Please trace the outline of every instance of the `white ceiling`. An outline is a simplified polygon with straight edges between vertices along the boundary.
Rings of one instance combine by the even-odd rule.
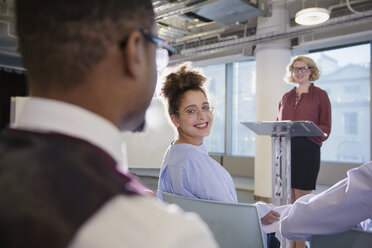
[[[153,0],[157,21],[159,25],[159,32],[162,37],[166,38],[173,44],[190,40],[194,37],[201,37],[197,34],[215,31],[218,34],[237,32],[245,28],[253,28],[257,25],[257,16],[267,17],[271,17],[273,5],[282,5],[288,10],[288,14],[291,21],[291,26],[295,25],[293,20],[297,11],[303,8],[314,7],[321,7],[331,10],[331,18],[348,15],[353,13],[347,8],[346,0],[206,0],[202,1],[198,0],[181,0],[177,1],[161,0]],[[360,12],[364,12],[372,9],[372,0],[350,0],[351,7]],[[205,39],[214,35],[205,35],[200,38]]]
[[[242,53],[242,49],[249,54],[257,43],[265,41],[286,38],[291,39],[294,46],[309,40],[313,41],[335,37],[339,35],[372,32],[372,0],[349,0],[352,8],[360,13],[353,13],[347,6],[347,0],[177,0],[152,0],[154,6],[159,33],[162,38],[167,39],[177,50],[177,54],[173,56],[172,61],[191,60],[203,59],[221,56],[227,54]],[[14,0],[1,0],[0,5],[0,66],[6,67],[23,68],[19,54],[14,21]],[[275,6],[283,6],[288,12],[289,23],[285,33],[261,36],[256,33],[258,18],[270,18]],[[326,8],[331,11],[331,18],[326,24],[313,27],[302,27],[295,24],[294,19],[296,12],[302,9],[315,6]]]
[[[287,38],[292,40],[293,45],[306,41],[328,38],[340,35],[372,30],[372,0],[349,0],[351,10],[347,6],[347,0],[203,0],[183,0],[178,1],[158,0],[153,0],[160,36],[169,41],[171,45],[177,48],[177,54],[172,57],[173,62],[178,62],[184,60],[201,60],[221,56],[232,55],[238,53],[252,53],[256,44],[271,40]],[[288,23],[285,33],[273,35],[268,34],[264,36],[257,34],[257,18],[270,18],[273,13],[273,9],[279,6],[285,8],[287,12]],[[296,12],[304,8],[319,7],[328,9],[331,13],[331,19],[323,25],[307,27],[297,25],[294,21]],[[360,13],[352,13],[353,10]]]

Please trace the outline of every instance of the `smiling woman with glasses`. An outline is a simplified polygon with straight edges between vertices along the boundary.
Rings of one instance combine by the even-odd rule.
[[[327,92],[314,85],[314,81],[319,80],[319,70],[315,63],[311,58],[304,56],[298,56],[289,64],[287,72],[287,82],[296,85],[293,89],[285,94],[279,104],[279,112],[277,118],[278,121],[284,120],[299,121],[312,121],[326,134],[326,138],[314,137],[293,137],[291,140],[291,197],[292,203],[302,196],[310,193],[315,189],[317,178],[320,167],[320,149],[322,144],[329,136],[331,129],[331,107]],[[305,243],[301,241],[292,245],[296,247],[305,247]]]
[[[175,53],[175,49],[170,45],[169,45],[167,41],[157,36],[146,30],[142,29],[140,29],[141,34],[147,39],[152,42],[156,44],[158,46],[156,52],[156,61],[157,69],[160,73],[163,69],[167,67],[169,61],[169,57]],[[126,46],[127,39],[125,37],[119,44],[122,49]]]
[[[177,128],[178,137],[171,144],[165,154],[161,168],[158,186],[158,190],[187,197],[228,202],[236,203],[238,201],[234,183],[230,175],[222,166],[209,156],[207,148],[203,143],[204,137],[209,135],[213,122],[213,109],[208,100],[204,84],[207,80],[199,71],[192,67],[190,63],[183,63],[176,70],[167,76],[161,91],[168,104],[168,110],[172,123]],[[261,222],[268,224],[278,219],[278,213],[268,210],[260,212]],[[275,237],[272,237],[272,242],[274,245]],[[161,198],[160,193],[157,197]]]
[[[208,155],[207,147],[203,143],[203,138],[209,135],[213,122],[213,109],[208,100],[206,90],[203,85],[208,80],[199,71],[191,66],[191,63],[183,63],[166,77],[161,92],[168,106],[168,112],[173,125],[177,130],[178,136],[170,145],[164,157],[159,178],[158,189],[162,191],[176,194],[188,197],[225,201],[230,202],[237,202],[237,197],[233,181],[230,175],[224,168]]]
[[[185,143],[197,146],[202,145],[204,137],[209,135],[213,121],[213,108],[210,104],[207,97],[206,91],[203,85],[207,80],[197,69],[192,68],[190,63],[184,63],[178,67],[176,71],[169,74],[166,78],[160,93],[166,98],[168,105],[168,110],[172,121],[178,132],[178,138],[173,144],[183,144]]]

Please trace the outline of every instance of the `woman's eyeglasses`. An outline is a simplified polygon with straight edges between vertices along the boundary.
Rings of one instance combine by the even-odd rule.
[[[190,107],[188,108],[184,111],[185,115],[186,115],[191,118],[196,118],[202,111],[204,115],[205,114],[209,114],[213,113],[214,107],[210,105],[205,105],[207,106],[203,106],[201,109],[197,107]]]
[[[310,69],[312,68],[308,66],[305,67],[292,67],[290,68],[292,72],[298,73],[299,72],[306,72]]]

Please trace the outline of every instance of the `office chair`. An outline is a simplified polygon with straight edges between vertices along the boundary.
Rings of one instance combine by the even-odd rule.
[[[221,248],[266,248],[266,243],[261,228],[260,220],[256,206],[252,204],[236,203],[229,203],[185,197],[164,192],[158,191],[158,194],[161,194],[164,202],[176,204],[186,211],[195,212],[206,222],[213,234],[217,242]]]
[[[334,248],[332,247],[339,248],[372,248],[372,233],[354,229],[348,231],[340,233],[327,235],[315,235],[310,238],[310,244],[311,248]]]

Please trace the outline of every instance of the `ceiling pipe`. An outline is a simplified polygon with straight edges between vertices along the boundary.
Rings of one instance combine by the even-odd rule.
[[[302,35],[318,33],[325,32],[331,28],[345,27],[346,25],[352,26],[359,22],[359,23],[366,22],[371,22],[372,16],[372,11],[367,11],[360,14],[352,14],[348,16],[340,17],[332,19],[325,23],[317,26],[316,28],[312,27],[306,27],[300,26],[289,28],[289,30],[275,33],[263,34],[256,35],[229,41],[202,46],[196,48],[186,49],[191,51],[184,51],[185,53],[190,54],[192,53],[197,54],[206,51],[210,52],[213,50],[241,45],[244,45],[248,43],[252,44],[256,44],[260,42],[268,42],[274,40],[297,37]]]
[[[204,22],[193,24],[187,25],[187,29],[192,29],[201,28],[206,26],[215,25],[216,23],[216,21],[211,21],[213,22],[208,22],[202,23]]]
[[[176,40],[176,43],[181,43],[186,41],[190,41],[199,39],[200,37],[204,37],[209,38],[214,36],[218,36],[219,34],[225,30],[225,28],[219,28],[219,29],[208,31],[201,33],[194,34],[182,37],[182,38]]]
[[[172,36],[178,38],[180,38],[186,35],[186,34],[178,32],[174,30],[166,29],[168,28],[164,28],[158,31],[160,37],[163,37],[163,35]]]
[[[193,6],[185,7],[190,1],[186,3],[180,3],[176,5],[173,4],[173,8],[170,7],[161,11],[160,13],[158,12],[155,19],[168,18],[176,15],[180,15],[193,10],[198,9],[205,5],[211,4],[215,2],[222,1],[220,0],[207,0]],[[214,36],[218,36],[221,40],[220,33],[226,30],[227,26],[222,24],[222,28],[215,29],[207,31],[204,31],[201,33],[187,35],[181,38],[177,38],[176,43],[190,41],[198,39],[207,36],[208,38]],[[211,26],[216,24],[215,21],[208,23],[200,23],[187,25],[186,28],[190,30],[198,28]],[[267,6],[268,0],[261,0],[260,3],[265,9],[264,13],[269,13],[269,9]],[[226,38],[229,39],[231,38]]]
[[[175,32],[177,34],[186,35],[190,35],[191,33],[192,32],[186,31],[181,29],[170,25],[165,25],[167,26],[160,26],[158,30],[160,32]]]
[[[183,5],[183,3],[171,3],[167,1],[161,1],[163,2],[159,2],[156,7],[153,4],[154,10],[155,13],[163,11],[167,9],[168,9],[168,10],[172,8],[175,9],[179,6]]]
[[[222,0],[206,0],[206,1],[196,4],[192,6],[186,7],[187,3],[191,2],[191,1],[184,3],[174,4],[170,7],[160,11],[157,13],[156,14],[156,20],[167,18],[174,16],[180,15],[197,9],[202,7],[203,6],[216,2],[220,1]]]
[[[346,0],[346,3],[348,8],[352,13],[357,14],[359,14],[362,13],[355,10],[351,7],[350,2],[349,0]]]
[[[335,5],[333,5],[328,8],[328,10],[332,13],[333,10],[339,8],[347,6],[347,2],[343,3],[342,3]],[[349,0],[348,1],[350,6],[350,4],[353,4],[364,3],[368,1],[369,0],[358,0],[350,2]],[[360,13],[359,11],[358,13]]]
[[[204,36],[208,36],[209,39],[214,33],[220,40],[220,32],[221,32],[225,30],[219,31],[219,29],[216,30],[214,30],[196,34],[186,36],[176,40],[176,43],[181,42],[189,41],[194,39],[199,38]],[[305,27],[301,26],[299,27],[294,27],[291,29],[296,30],[296,28],[300,31],[299,32],[307,30],[313,30],[313,27]],[[334,8],[346,6],[346,3],[343,4],[335,5],[335,7]],[[328,26],[328,25],[331,21],[330,19],[327,24],[327,23],[320,26],[318,24],[317,28],[318,27]],[[362,2],[366,2],[364,1],[357,1],[359,0],[352,2],[353,4]],[[245,28],[243,37],[246,38],[246,26]],[[363,14],[365,12],[359,12],[357,15]],[[339,17],[337,19],[341,19],[345,17]],[[356,19],[354,18],[356,17],[351,17],[352,20]],[[229,39],[228,37],[224,37],[226,41],[226,38]],[[234,38],[233,38],[231,39],[238,40]],[[289,32],[285,32],[286,34]],[[247,37],[251,37],[253,36],[249,36]],[[336,19],[336,18],[335,18],[332,20]]]

